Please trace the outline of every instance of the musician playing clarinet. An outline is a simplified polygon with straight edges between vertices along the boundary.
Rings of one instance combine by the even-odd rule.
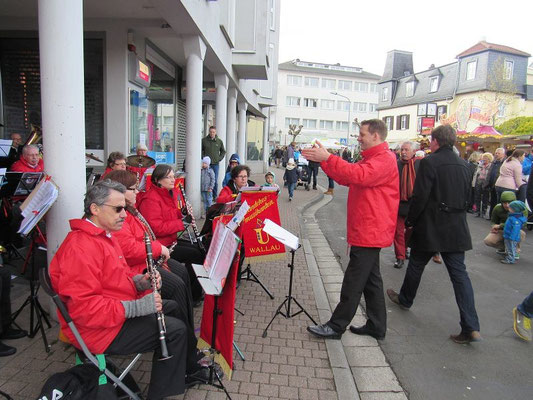
[[[197,353],[197,339],[194,332],[194,319],[189,276],[186,267],[182,264],[170,258],[169,249],[157,240],[149,224],[135,207],[137,192],[137,175],[128,171],[113,171],[108,174],[107,179],[123,184],[126,188],[125,196],[126,206],[126,217],[121,229],[114,234],[124,254],[125,259],[134,274],[141,274],[146,268],[146,254],[144,234],[149,233],[154,261],[158,262],[161,266],[159,270],[162,280],[161,295],[163,299],[174,300],[178,305],[175,316],[185,323],[187,330],[188,345],[187,350],[187,377],[204,375],[204,379],[208,379],[208,372],[205,368],[202,372],[198,362],[204,353]]]
[[[171,166],[166,164],[159,164],[154,170],[152,174],[152,186],[139,201],[137,205],[140,212],[151,227],[158,241],[163,245],[168,247],[177,240],[177,234],[185,229],[184,222],[191,223],[191,215],[183,216],[181,211],[178,206],[177,192],[174,188],[175,184],[175,179],[174,172]],[[205,257],[205,253],[196,245],[187,240],[178,240],[177,244],[170,256],[177,261],[185,264],[188,270],[192,293],[193,302],[198,303],[203,298],[203,292],[194,272],[191,264],[203,264]]]
[[[126,355],[138,352],[154,351],[148,399],[158,399],[183,393],[185,388],[185,377],[187,342],[186,326],[182,321],[171,316],[172,310],[176,308],[176,302],[170,301],[162,302],[160,295],[151,288],[149,274],[137,274],[127,265],[122,251],[114,236],[115,232],[121,229],[126,217],[124,194],[127,190],[122,184],[106,180],[89,187],[84,200],[84,218],[70,221],[71,230],[59,248],[50,265],[50,276],[53,287],[65,304],[73,320],[90,351],[114,355]],[[159,333],[156,315],[161,309],[166,315],[166,341],[169,353],[172,357],[163,361],[158,360],[161,355]],[[75,338],[62,317],[58,314],[62,330],[73,344],[79,348]]]

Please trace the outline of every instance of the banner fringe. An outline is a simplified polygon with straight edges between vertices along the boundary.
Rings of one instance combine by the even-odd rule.
[[[263,262],[273,261],[277,261],[281,259],[286,258],[286,254],[285,252],[283,253],[279,253],[260,256],[249,257],[245,257],[244,262],[244,263],[249,264],[255,264]]]
[[[226,378],[231,381],[232,375],[232,370],[228,363],[219,351],[215,355],[215,361],[221,368],[224,373]],[[205,341],[204,339],[200,338],[198,338],[197,348],[200,350],[208,350],[211,348],[210,344]]]

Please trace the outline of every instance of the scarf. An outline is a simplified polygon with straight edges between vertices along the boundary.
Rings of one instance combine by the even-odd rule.
[[[412,197],[414,184],[416,175],[414,165],[416,159],[413,158],[407,161],[401,160],[404,165],[402,171],[400,179],[400,201],[408,201]]]
[[[149,224],[139,211],[135,208],[127,205],[126,210],[129,212],[141,222],[144,227],[145,231],[150,234],[151,241],[155,241],[156,237],[152,229]]]

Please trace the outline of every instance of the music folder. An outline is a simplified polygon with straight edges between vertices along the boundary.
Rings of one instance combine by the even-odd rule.
[[[221,222],[219,222],[216,227],[210,246],[203,265],[195,264],[191,264],[199,282],[206,294],[216,296],[221,295],[226,279],[228,273],[233,261],[238,244],[240,240],[228,227]]]

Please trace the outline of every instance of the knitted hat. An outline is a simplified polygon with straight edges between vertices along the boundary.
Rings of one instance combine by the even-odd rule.
[[[291,170],[295,168],[296,166],[295,162],[293,158],[290,158],[288,161],[286,168],[287,170]]]
[[[273,172],[269,171],[265,174],[265,180],[266,178],[266,177],[270,175],[271,176],[272,176],[275,181],[275,174]]]
[[[203,156],[202,163],[208,164],[206,165],[209,166],[211,162],[211,160],[209,156],[205,156],[204,158]]]
[[[502,203],[505,202],[511,202],[516,200],[516,196],[514,192],[510,191],[504,191],[501,195],[500,200]]]
[[[513,211],[517,213],[521,213],[526,210],[526,206],[524,202],[517,200],[510,202],[509,206]]]

